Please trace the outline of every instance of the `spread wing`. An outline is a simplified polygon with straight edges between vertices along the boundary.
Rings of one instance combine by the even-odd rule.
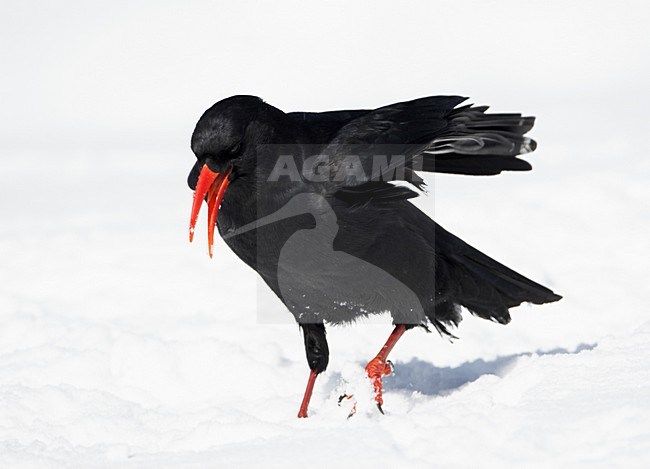
[[[327,191],[333,193],[342,189],[347,193],[358,191],[365,195],[377,188],[386,197],[386,184],[366,185],[370,182],[405,180],[419,187],[423,185],[422,179],[417,176],[416,171],[423,171],[475,175],[494,175],[504,171],[523,171],[532,169],[530,164],[517,156],[535,150],[536,143],[525,135],[534,125],[534,117],[523,117],[519,114],[487,114],[487,106],[459,105],[468,98],[457,96],[434,96],[390,105],[371,111],[342,111],[338,124],[350,119],[334,132],[329,143],[322,151],[328,157],[330,177]],[[411,198],[402,188],[399,192]]]

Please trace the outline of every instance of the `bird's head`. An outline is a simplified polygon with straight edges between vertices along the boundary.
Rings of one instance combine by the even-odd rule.
[[[240,172],[242,163],[251,158],[245,158],[251,149],[250,144],[255,142],[246,141],[248,126],[257,118],[259,111],[265,104],[261,99],[253,96],[234,96],[218,102],[204,112],[195,127],[191,140],[191,148],[197,159],[196,163],[189,174],[188,183],[191,189],[195,190],[203,169],[207,168],[214,172],[225,173],[229,171],[234,172],[230,178],[231,180]]]
[[[258,164],[258,147],[265,144],[276,143],[283,140],[289,141],[290,137],[282,135],[279,130],[285,114],[254,96],[233,96],[216,103],[203,114],[197,123],[191,139],[191,148],[197,159],[188,177],[188,186],[195,191],[190,223],[190,241],[192,241],[196,223],[203,200],[208,203],[208,236],[209,250],[211,257],[215,223],[222,200],[230,184],[236,185],[239,181],[254,177]]]

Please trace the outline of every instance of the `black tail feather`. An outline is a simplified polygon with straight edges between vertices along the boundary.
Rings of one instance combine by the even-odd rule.
[[[452,292],[448,300],[464,307],[477,316],[504,324],[510,321],[509,309],[524,303],[543,304],[557,301],[563,298],[551,290],[527,278],[484,254],[445,230],[438,226],[436,233],[436,244],[441,253],[445,251],[446,267]]]
[[[459,276],[458,288],[455,300],[474,314],[480,317],[493,320],[505,324],[510,321],[509,309],[524,303],[543,304],[557,301],[563,298],[551,290],[527,278],[475,249],[468,246],[470,250],[466,251],[461,255],[453,255],[452,258],[458,270]]]

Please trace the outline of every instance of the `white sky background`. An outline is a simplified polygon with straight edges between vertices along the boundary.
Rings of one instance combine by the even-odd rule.
[[[458,2],[304,2],[197,1],[191,2],[118,1],[106,2],[84,1],[39,2],[3,0],[0,9],[0,56],[1,141],[5,144],[55,146],[71,150],[90,142],[173,146],[186,151],[193,126],[201,113],[215,101],[233,94],[255,94],[283,110],[321,110],[376,106],[431,94],[463,94],[498,111],[521,111],[539,116],[536,136],[544,143],[549,143],[548,131],[556,137],[575,137],[576,151],[583,142],[613,138],[643,143],[648,129],[650,43],[647,30],[650,20],[647,1],[548,2],[492,1]]]

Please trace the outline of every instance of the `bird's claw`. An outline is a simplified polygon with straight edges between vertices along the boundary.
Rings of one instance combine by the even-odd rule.
[[[383,383],[382,378],[385,376],[390,375],[393,371],[392,363],[388,360],[384,361],[381,357],[377,356],[367,364],[365,369],[368,376],[372,381],[375,395],[375,399],[378,408],[381,413],[384,414],[383,407]]]
[[[338,401],[338,405],[341,406],[342,401],[345,399],[349,400],[353,398],[355,396],[347,394],[343,394],[339,397]],[[352,408],[349,413],[347,417],[347,419],[349,419],[354,415],[356,414],[356,401],[355,401]]]
[[[344,399],[349,399],[353,398],[353,395],[345,394],[343,394],[339,396],[338,401],[338,405],[340,406]]]
[[[368,376],[372,381],[375,395],[375,399],[377,408],[382,415],[384,415],[383,404],[383,385],[382,378],[393,373],[394,367],[390,360],[383,360],[379,357],[376,357],[368,363],[365,369]],[[338,397],[338,406],[340,407],[343,401],[352,399],[355,395],[344,393]],[[348,419],[355,415],[357,402],[355,401],[347,417]]]

